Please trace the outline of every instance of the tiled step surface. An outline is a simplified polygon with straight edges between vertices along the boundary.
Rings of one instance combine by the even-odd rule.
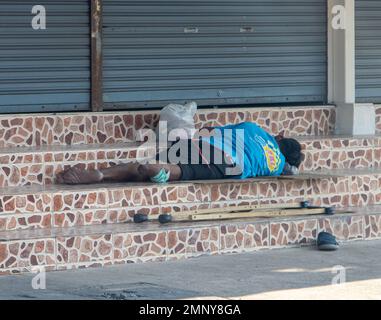
[[[380,167],[381,159],[381,135],[369,136],[349,136],[330,135],[326,136],[315,136],[311,137],[305,136],[297,138],[302,144],[306,158],[305,159],[301,166],[301,170],[339,169],[360,168],[367,168]]]
[[[85,169],[103,168],[123,162],[128,162],[143,158],[152,157],[155,148],[145,143],[143,145],[133,142],[128,143],[76,145],[72,146],[50,146],[7,148],[0,148],[0,187],[34,185],[48,185],[54,183],[56,174],[68,167],[78,165]]]
[[[104,184],[88,186],[57,186],[52,184],[55,173],[70,165],[82,164],[85,168],[100,168],[146,156],[151,147],[138,150],[139,145],[134,142],[136,129],[156,127],[158,111],[80,114],[0,116],[0,123],[0,242],[0,273],[29,271],[34,266],[44,266],[52,270],[133,262],[158,261],[187,258],[205,254],[218,254],[313,243],[319,231],[327,230],[342,240],[369,239],[381,237],[381,168],[381,136],[357,137],[332,136],[335,120],[335,108],[327,107],[199,110],[196,119],[197,127],[253,121],[274,134],[284,131],[287,136],[297,136],[305,147],[306,160],[302,170],[327,170],[340,176],[320,179],[310,178],[300,180],[268,178],[241,181],[179,182],[160,186],[152,184]],[[236,220],[160,226],[156,222],[139,225],[131,223],[134,213],[148,213],[153,218],[160,214],[205,208],[274,203],[293,203],[308,200],[317,205],[356,208],[356,212],[340,215],[274,219]]]
[[[82,226],[100,224],[113,224],[131,221],[135,213],[144,213],[156,216],[161,213],[175,212],[205,208],[244,205],[262,203],[287,203],[308,200],[317,205],[329,205],[339,207],[364,207],[370,205],[381,204],[381,169],[359,169],[355,170],[331,170],[329,174],[336,174],[340,177],[322,178],[305,178],[296,180],[292,178],[262,178],[246,180],[222,180],[169,183],[161,186],[149,183],[133,184],[103,184],[87,186],[34,186],[5,188],[0,190],[0,231],[39,228],[43,229]]]
[[[4,274],[34,271],[36,267],[43,267],[47,270],[58,270],[152,261],[164,261],[196,257],[202,255],[211,255],[242,252],[263,249],[314,244],[320,231],[329,231],[342,241],[381,238],[381,207],[357,209],[354,213],[339,213],[333,216],[310,216],[282,219],[251,219],[196,223],[174,223],[163,226],[153,222],[140,225],[125,224],[56,229],[9,232],[0,232],[0,274]]]
[[[159,118],[159,111],[127,111],[121,112],[60,114],[14,115],[0,115],[0,148],[20,146],[65,145],[127,142],[135,139],[136,130],[155,127]],[[282,131],[287,135],[327,135],[333,132],[335,121],[335,108],[331,106],[310,106],[312,107],[252,108],[208,109],[200,109],[195,118],[197,127],[222,125],[248,121],[255,122],[270,132],[277,134]]]
[[[0,187],[13,186],[21,186],[33,184],[42,185],[48,185],[54,183],[55,175],[69,166],[78,165],[88,169],[108,167],[115,164],[128,162],[154,156],[156,146],[145,143],[127,142],[112,144],[95,144],[64,146],[50,146],[7,148],[0,148]],[[302,136],[298,137],[303,147],[306,158],[300,169],[310,171],[325,169],[368,168],[380,167],[381,159],[381,135],[377,136]]]

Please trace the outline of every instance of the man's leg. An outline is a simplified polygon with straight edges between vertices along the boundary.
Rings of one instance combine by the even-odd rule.
[[[192,164],[192,141],[184,141],[187,145],[188,149],[187,158],[183,159],[180,165],[172,164],[145,164],[133,163],[123,164],[100,170],[84,170],[77,167],[73,167],[56,176],[58,183],[75,184],[86,184],[97,183],[105,181],[116,182],[139,182],[150,181],[150,178],[154,177],[163,169],[170,173],[169,181],[188,180],[200,180],[221,179],[225,178],[225,172],[227,167],[231,167],[231,164],[224,163],[220,165],[211,163],[208,165],[202,163],[203,159],[197,151],[198,164]],[[213,162],[215,151],[213,147],[210,150],[210,158]],[[198,149],[202,150],[202,144],[200,141]],[[157,161],[161,158],[158,156]]]
[[[158,174],[163,167],[167,172],[170,171],[170,181],[178,181],[181,177],[181,170],[178,165],[164,164],[148,164],[144,165],[137,163],[128,163],[113,166],[105,169],[97,170],[87,170],[76,167],[72,167],[58,174],[56,178],[57,183],[66,184],[87,184],[98,183],[106,181],[113,182],[141,182],[150,181],[150,178]]]

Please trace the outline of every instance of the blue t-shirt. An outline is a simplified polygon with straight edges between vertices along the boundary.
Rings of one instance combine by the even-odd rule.
[[[238,171],[233,174],[234,177],[243,179],[260,176],[279,176],[283,171],[285,164],[285,158],[281,152],[277,143],[274,137],[262,129],[254,123],[246,122],[235,125],[231,125],[220,127],[215,127],[216,133],[212,138],[202,138],[217,148],[224,151],[227,155],[231,157],[233,161],[237,166]]]

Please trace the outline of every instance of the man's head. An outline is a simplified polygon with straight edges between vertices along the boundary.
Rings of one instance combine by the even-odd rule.
[[[302,152],[302,148],[300,144],[297,140],[290,138],[285,138],[281,135],[276,136],[276,140],[279,146],[280,150],[284,156],[286,160],[287,163],[298,168],[304,159],[304,155]]]

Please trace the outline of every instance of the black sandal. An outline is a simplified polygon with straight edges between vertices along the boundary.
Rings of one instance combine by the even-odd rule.
[[[318,236],[317,243],[318,249],[322,251],[333,251],[338,250],[339,246],[338,242],[336,241],[336,237],[335,237],[331,234],[327,232],[320,232]]]

